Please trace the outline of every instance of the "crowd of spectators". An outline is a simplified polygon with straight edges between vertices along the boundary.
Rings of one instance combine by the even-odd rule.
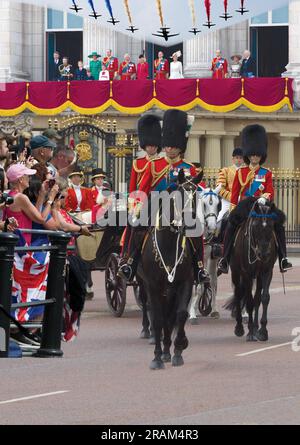
[[[24,133],[18,137],[10,137],[0,136],[0,231],[8,231],[15,232],[19,237],[19,246],[49,246],[48,238],[43,230],[59,230],[91,236],[87,225],[75,224],[65,209],[69,184],[67,178],[74,168],[76,160],[75,152],[70,148],[60,144],[60,137],[55,130],[49,129],[42,134],[33,136],[29,133]],[[49,261],[49,252],[28,253],[16,253],[13,270],[12,303],[17,303],[44,299],[46,291]],[[43,315],[43,305],[26,309],[16,309],[13,315],[18,322],[39,321]],[[12,338],[22,345],[38,346],[40,340],[39,331],[34,330],[28,339],[22,332],[12,331]],[[72,339],[74,331],[74,315],[72,325],[66,326],[64,331],[65,339]],[[68,256],[69,268],[73,260],[74,252]],[[27,232],[36,228],[39,232]],[[65,306],[69,304],[66,294]],[[68,306],[68,316],[70,316],[70,307]],[[82,277],[75,277],[79,282]],[[73,238],[70,245],[74,245]],[[78,325],[80,313],[77,317]],[[28,286],[30,282],[30,293]]]

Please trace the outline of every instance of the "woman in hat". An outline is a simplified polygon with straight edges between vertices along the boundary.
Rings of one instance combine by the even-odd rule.
[[[89,69],[94,80],[98,80],[99,79],[99,75],[102,70],[102,62],[99,60],[98,59],[102,56],[97,53],[97,52],[93,52],[88,56],[90,60],[91,59],[92,59],[89,64]]]
[[[172,57],[173,61],[170,65],[170,75],[169,79],[180,79],[184,78],[183,73],[183,71],[182,62],[178,60],[181,56],[182,54],[180,50],[178,51],[173,53]]]
[[[231,67],[231,78],[240,78],[240,75],[241,65],[240,61],[242,57],[239,55],[233,55],[231,58],[232,62]]]

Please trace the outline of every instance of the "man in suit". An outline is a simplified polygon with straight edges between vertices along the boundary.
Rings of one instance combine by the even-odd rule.
[[[256,63],[255,59],[251,57],[251,54],[249,50],[245,50],[244,54],[243,55],[242,63],[240,73],[241,77],[245,78],[254,77],[256,76]]]
[[[62,62],[59,52],[55,51],[53,55],[53,60],[52,58],[49,62],[49,81],[58,81],[60,78],[60,74],[58,68],[61,64]]]

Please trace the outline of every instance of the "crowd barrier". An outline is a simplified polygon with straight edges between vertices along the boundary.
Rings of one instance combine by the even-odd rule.
[[[8,357],[11,321],[10,314],[12,309],[24,307],[31,307],[41,305],[45,305],[41,343],[40,348],[36,351],[35,356],[40,357],[59,357],[63,355],[61,348],[62,321],[65,284],[66,262],[68,244],[71,238],[70,234],[63,232],[58,232],[43,230],[23,230],[22,233],[37,233],[47,235],[49,240],[50,245],[35,247],[30,246],[22,247],[17,247],[19,237],[12,233],[0,233],[0,357]],[[44,301],[25,303],[12,304],[12,277],[14,258],[15,252],[32,252],[36,251],[50,251],[50,257],[47,286],[46,297]]]

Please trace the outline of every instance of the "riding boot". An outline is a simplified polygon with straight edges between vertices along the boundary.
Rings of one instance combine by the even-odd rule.
[[[121,258],[119,265],[118,276],[122,277],[128,281],[132,281],[136,273],[138,265],[139,258],[141,253],[142,246],[145,235],[145,229],[131,227],[131,236],[128,247],[128,255]]]
[[[287,257],[286,244],[285,229],[283,225],[282,224],[278,224],[276,225],[275,226],[275,231],[278,247],[279,265],[281,273],[285,272],[293,267],[291,263],[289,261]]]
[[[219,277],[222,273],[227,274],[229,270],[230,257],[231,257],[232,250],[234,243],[236,231],[236,227],[232,223],[228,222],[225,234],[224,240],[224,244],[223,257],[219,260],[217,274]]]
[[[223,220],[222,218],[219,234],[212,239],[210,243],[211,247],[211,258],[213,259],[217,259],[222,257],[223,249],[222,250],[222,245],[224,241],[224,237],[227,225],[228,219],[229,218],[224,218]]]
[[[194,252],[193,259],[195,274],[195,279],[198,284],[203,283],[210,283],[209,273],[205,270],[204,265],[204,255],[203,236],[199,237],[189,238],[192,248]]]

